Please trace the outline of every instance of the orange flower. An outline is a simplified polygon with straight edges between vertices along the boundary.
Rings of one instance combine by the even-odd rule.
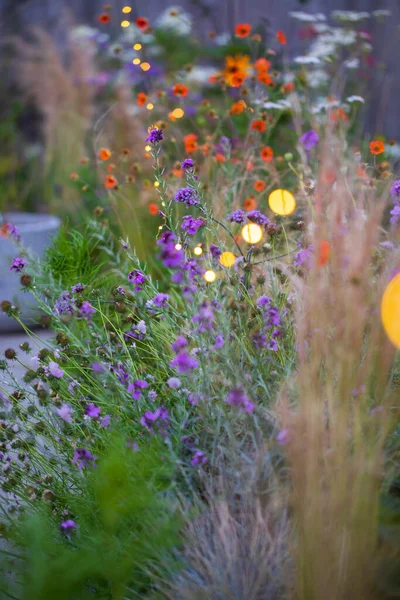
[[[235,30],[235,35],[240,38],[244,38],[248,36],[251,32],[252,28],[250,24],[244,23],[240,24],[237,24]]]
[[[318,258],[318,265],[321,266],[325,266],[328,262],[331,254],[331,250],[329,242],[326,240],[321,240],[319,247]]]
[[[137,97],[136,102],[138,106],[143,106],[147,101],[147,95],[143,92],[139,92],[137,95]]]
[[[266,162],[272,162],[273,156],[274,154],[272,148],[268,146],[265,146],[261,151],[261,159]]]
[[[254,66],[256,70],[258,73],[267,72],[271,66],[271,62],[265,58],[261,57],[255,61]]]
[[[378,140],[374,140],[370,142],[369,147],[371,154],[375,155],[379,155],[385,151],[384,143],[382,141]]]
[[[277,41],[282,45],[286,45],[287,43],[287,39],[283,31],[282,30],[278,30],[280,31],[277,31],[276,36]]]
[[[185,148],[186,152],[189,153],[194,152],[197,148],[197,142],[198,136],[195,134],[188,134],[182,139],[184,140]]]
[[[106,161],[111,157],[111,153],[109,149],[105,148],[101,148],[98,155],[101,160]]]
[[[202,153],[203,151],[204,156],[208,156],[210,153],[211,149],[211,145],[207,143],[201,147]]]
[[[259,132],[262,133],[264,132],[266,128],[266,124],[263,120],[259,119],[255,119],[251,124],[251,129]]]
[[[246,166],[246,170],[249,172],[253,170],[254,166],[252,161],[250,160],[248,160]]]
[[[173,168],[172,171],[173,175],[180,178],[183,176],[183,170],[179,168]]]
[[[294,91],[295,87],[294,83],[293,82],[289,82],[282,85],[281,88],[282,93],[287,94],[288,94]]]
[[[220,163],[222,163],[226,162],[226,158],[223,154],[219,153],[218,152],[215,156],[215,160]]]
[[[89,162],[89,158],[85,156],[83,156],[82,158],[81,156],[80,163],[83,164],[87,164]]]
[[[101,13],[98,17],[98,21],[102,24],[106,24],[110,22],[110,15],[106,13]]]
[[[148,25],[148,19],[147,19],[143,17],[138,17],[136,20],[136,25],[142,30],[143,30],[147,29]]]
[[[262,72],[257,75],[257,80],[266,85],[271,85],[273,82],[271,76],[266,72]]]
[[[155,216],[158,214],[159,210],[158,205],[154,203],[150,203],[148,206],[148,210],[150,215]]]
[[[246,105],[244,101],[243,100],[239,100],[241,101],[235,103],[231,106],[230,111],[229,111],[231,115],[235,115],[240,114],[245,110]]]
[[[257,206],[257,203],[254,197],[249,197],[245,199],[244,204],[244,209],[248,211],[255,210]]]
[[[109,164],[108,164],[107,168],[107,172],[110,173],[112,172],[115,167],[115,164],[111,163]]]
[[[237,87],[242,84],[248,75],[250,58],[250,56],[236,55],[234,56],[227,56],[225,59],[225,68],[223,72],[223,76],[225,83],[230,86]]]
[[[105,187],[109,189],[112,189],[116,187],[118,183],[117,179],[112,175],[110,174],[106,176],[104,183]]]
[[[260,192],[264,190],[266,186],[265,182],[259,179],[254,182],[254,187],[255,191]]]
[[[337,122],[340,120],[344,121],[344,122],[348,121],[348,116],[342,108],[338,108],[331,112],[330,117],[333,122]]]
[[[188,91],[188,87],[182,84],[175,84],[173,88],[173,92],[175,96],[183,97],[187,96],[189,89]]]

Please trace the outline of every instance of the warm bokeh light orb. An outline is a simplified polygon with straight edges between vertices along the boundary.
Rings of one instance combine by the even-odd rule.
[[[140,68],[144,71],[148,71],[151,67],[151,65],[147,62],[143,62],[142,64],[141,62]]]
[[[294,196],[288,190],[280,189],[275,189],[269,196],[268,203],[271,210],[276,214],[282,216],[290,215],[295,210],[296,206],[296,202]]]
[[[130,23],[131,22],[127,20],[123,20],[121,23],[121,27],[123,27],[124,28],[129,27]]]
[[[132,11],[132,7],[128,6],[124,6],[122,9],[122,12],[126,14],[130,13]]]
[[[135,65],[139,65],[141,62],[142,61],[138,58],[136,58],[132,60],[132,63]]]
[[[146,107],[148,111],[149,110],[153,110],[154,109],[154,105],[152,103],[148,103]]]
[[[178,251],[182,249],[182,245],[179,243],[178,242],[175,246],[175,249]]]
[[[386,289],[383,296],[381,306],[381,319],[386,333],[389,338],[396,347],[400,348],[400,273],[391,280]]]
[[[234,265],[236,258],[234,254],[233,253],[228,251],[229,252],[225,252],[220,256],[219,261],[221,265],[228,268]]]
[[[200,256],[203,252],[202,248],[200,246],[196,246],[193,251],[196,256]]]
[[[263,233],[262,228],[258,224],[254,223],[249,223],[242,228],[241,234],[243,238],[247,243],[252,244],[256,244],[262,239]]]
[[[184,110],[181,108],[177,108],[173,110],[171,114],[172,114],[173,117],[178,119],[183,117],[184,115]]]
[[[215,281],[216,279],[216,274],[215,272],[211,270],[207,270],[204,274],[204,276],[203,276],[206,282],[211,283]]]
[[[152,146],[149,145],[145,146],[145,150],[146,152],[150,152],[151,151],[151,147]]]
[[[140,43],[136,43],[135,45],[134,43],[133,49],[137,51],[142,49],[142,45]]]
[[[155,181],[153,185],[155,186],[153,187],[159,187],[160,185],[159,181]]]

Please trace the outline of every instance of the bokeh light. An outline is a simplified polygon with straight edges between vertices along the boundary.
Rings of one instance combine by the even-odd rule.
[[[384,328],[388,337],[396,347],[400,348],[400,273],[391,280],[386,289],[383,296],[381,306],[381,317]]]
[[[122,9],[122,12],[126,14],[130,13],[132,11],[132,7],[128,6],[124,6]]]
[[[129,27],[130,23],[131,22],[127,20],[123,20],[121,23],[121,27],[123,27],[124,28]]]
[[[141,62],[142,61],[138,58],[136,58],[132,60],[132,63],[135,65],[139,65]]]
[[[159,181],[155,181],[153,185],[155,186],[153,187],[159,187],[160,185]]]
[[[202,248],[200,246],[196,246],[193,251],[196,256],[200,256],[203,252]]]
[[[148,111],[149,110],[153,110],[154,108],[154,104],[150,103],[148,103],[146,107]]]
[[[216,279],[216,274],[215,272],[211,270],[207,270],[204,274],[204,276],[203,276],[206,282],[211,283],[215,281]]]
[[[135,45],[134,43],[133,49],[137,51],[142,49],[142,45],[140,43],[136,43]]]
[[[151,147],[152,146],[149,145],[145,146],[145,150],[146,152],[150,152],[151,151]]]
[[[147,62],[143,62],[142,64],[141,62],[140,68],[144,71],[146,72],[147,71],[151,68],[151,65]]]
[[[294,196],[288,190],[280,189],[275,189],[269,196],[268,203],[271,210],[276,214],[282,216],[290,215],[295,210],[296,206],[296,202]]]
[[[177,108],[173,110],[171,114],[172,114],[172,116],[178,119],[183,117],[184,115],[184,110],[181,108]]]
[[[182,249],[182,245],[179,243],[178,242],[175,246],[175,249],[178,251]]]
[[[263,233],[262,228],[258,224],[254,223],[249,223],[242,228],[241,234],[243,238],[247,243],[252,244],[256,244],[262,239]]]
[[[219,259],[221,265],[228,268],[234,265],[236,259],[235,255],[231,252],[228,251],[223,253],[222,254]]]

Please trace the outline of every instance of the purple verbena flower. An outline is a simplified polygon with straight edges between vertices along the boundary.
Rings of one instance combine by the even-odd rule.
[[[138,400],[141,396],[141,390],[147,388],[150,384],[146,381],[138,379],[139,380],[136,380],[132,383],[128,385],[128,389],[127,390],[129,393],[132,392],[132,398]]]
[[[111,417],[109,414],[107,414],[101,419],[100,420],[100,427],[105,428],[106,428],[109,426]]]
[[[181,164],[181,169],[185,170],[192,169],[194,166],[194,161],[190,158],[186,158]]]
[[[310,245],[306,248],[300,248],[298,252],[294,255],[293,265],[296,267],[300,267],[304,265],[308,268],[311,264],[311,260],[313,255],[313,247],[314,246]]]
[[[281,445],[285,445],[286,444],[290,441],[290,437],[289,430],[287,429],[282,429],[278,434],[276,437],[277,442]]]
[[[160,307],[165,307],[169,300],[169,294],[162,293],[158,293],[152,300],[155,306]]]
[[[183,336],[178,336],[175,341],[171,346],[171,349],[177,352],[182,349],[186,347],[188,344],[188,343],[187,339]]]
[[[91,403],[86,406],[85,410],[85,414],[91,418],[96,419],[100,416],[101,409],[94,404],[95,403]]]
[[[189,234],[192,235],[196,234],[196,233],[201,226],[204,225],[204,220],[199,218],[196,219],[196,218],[189,215],[183,217],[182,221],[181,228]]]
[[[74,456],[72,460],[72,463],[77,465],[80,470],[93,464],[98,456],[92,455],[90,451],[84,448],[77,448],[74,453]]]
[[[149,430],[153,431],[154,424],[157,420],[164,421],[167,423],[169,422],[169,418],[168,411],[165,407],[160,407],[153,412],[149,411],[145,412],[141,419],[141,424]]]
[[[61,379],[65,373],[64,370],[59,367],[58,363],[51,361],[48,366],[48,370],[49,374],[58,379]]]
[[[179,389],[181,386],[181,381],[179,378],[175,377],[172,377],[167,380],[167,382],[168,386],[172,389]]]
[[[76,523],[71,519],[67,519],[69,520],[63,521],[61,522],[60,527],[61,532],[66,535],[70,535],[77,527]]]
[[[21,257],[16,257],[15,259],[14,257],[12,264],[9,271],[13,271],[13,270],[17,273],[21,272],[28,262],[27,260]]]
[[[192,466],[195,466],[207,463],[208,461],[207,457],[205,455],[203,451],[197,450],[193,455],[191,461]]]
[[[240,224],[243,224],[245,221],[246,214],[244,210],[240,209],[238,209],[228,214],[226,218],[228,221],[233,222]]]
[[[162,130],[157,128],[152,128],[154,129],[151,129],[147,138],[146,137],[146,142],[153,144],[157,143],[163,140],[163,132]]]
[[[175,194],[174,198],[176,202],[181,203],[186,203],[187,206],[197,205],[200,201],[199,195],[195,189],[188,187],[180,188]]]
[[[170,367],[175,368],[180,373],[184,373],[190,370],[198,367],[198,363],[197,359],[193,357],[185,350],[179,352],[175,358],[169,363]]]
[[[248,397],[241,388],[233,388],[229,393],[225,401],[232,406],[237,407],[248,413],[252,413],[255,407]]]
[[[96,312],[96,309],[91,305],[89,301],[84,301],[80,307],[81,316],[82,315],[86,318],[90,319],[92,314]]]
[[[395,204],[393,208],[390,212],[391,217],[390,220],[390,224],[394,226],[398,226],[400,223],[400,205],[396,204]]]
[[[148,278],[141,271],[137,270],[132,270],[128,275],[128,281],[134,285],[135,285],[135,290],[133,291],[137,292],[142,290],[142,286],[146,280]]]
[[[222,334],[218,334],[216,337],[214,346],[212,347],[216,350],[217,350],[223,347],[225,342],[224,338]]]
[[[85,287],[83,284],[79,283],[71,287],[72,292],[75,293],[80,293],[80,292],[84,291]]]
[[[56,300],[55,305],[53,312],[55,315],[62,314],[71,314],[75,308],[75,304],[74,303],[71,295],[69,291],[65,289],[60,295],[58,299]]]
[[[212,258],[217,260],[221,256],[222,252],[216,245],[212,244],[210,244],[209,249],[210,255],[211,253]]]
[[[306,151],[308,151],[317,145],[319,141],[319,136],[317,132],[315,130],[311,129],[303,134],[300,138],[299,141],[303,146]]]
[[[73,409],[68,405],[64,403],[58,410],[57,408],[57,413],[60,417],[62,419],[66,422],[68,423],[72,423],[72,414],[74,413],[74,409]]]
[[[247,213],[247,217],[249,221],[262,225],[266,226],[266,225],[270,224],[270,220],[263,214],[258,210],[252,210]]]
[[[391,195],[396,197],[400,198],[400,180],[396,180],[393,184],[390,191]]]
[[[257,306],[262,307],[268,306],[271,304],[271,300],[268,296],[264,295],[262,296],[260,296],[257,301]]]

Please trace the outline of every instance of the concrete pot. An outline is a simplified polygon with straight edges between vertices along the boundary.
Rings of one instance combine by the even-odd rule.
[[[0,301],[8,300],[20,308],[21,312],[21,320],[28,325],[35,324],[38,311],[32,294],[21,291],[20,275],[10,271],[11,262],[18,254],[18,249],[11,239],[0,237]],[[19,229],[23,246],[29,249],[34,255],[41,256],[60,226],[60,219],[54,216],[29,213],[7,213],[2,215],[5,223],[10,223]],[[15,320],[0,312],[0,332],[15,331],[21,329]]]

